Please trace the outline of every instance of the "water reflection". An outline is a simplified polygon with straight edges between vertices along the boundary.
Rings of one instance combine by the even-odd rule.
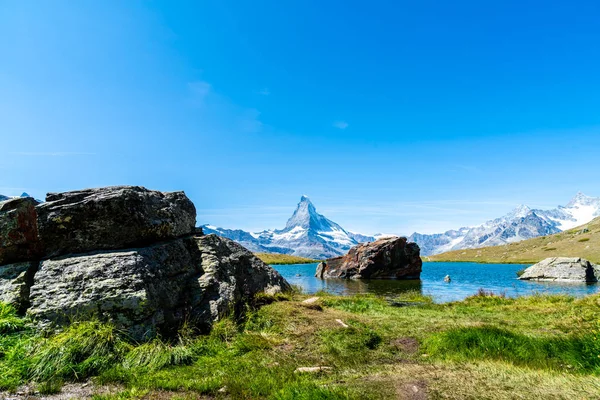
[[[349,295],[361,293],[371,293],[383,296],[393,296],[404,292],[415,291],[422,293],[422,289],[423,285],[421,280],[356,280],[334,279],[329,279],[325,280],[321,280],[323,289],[330,293],[345,295]]]
[[[287,265],[274,266],[291,284],[300,286],[305,293],[312,293],[322,290],[335,294],[344,295],[350,295],[360,293],[372,293],[383,296],[392,297],[407,291],[417,291],[423,294],[432,296],[435,302],[443,302],[461,300],[468,296],[475,294],[480,288],[486,290],[512,297],[542,293],[551,294],[564,293],[577,296],[581,296],[596,293],[600,290],[600,285],[596,284],[521,281],[517,279],[516,272],[529,265],[501,264],[454,263],[434,263],[424,262],[420,281],[386,280],[371,280],[317,279],[314,275],[317,264]],[[450,275],[452,280],[449,284],[443,280],[446,275]]]

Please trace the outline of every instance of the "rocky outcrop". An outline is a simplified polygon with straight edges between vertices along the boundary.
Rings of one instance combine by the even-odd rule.
[[[51,193],[47,195],[46,202],[37,207],[39,236],[44,245],[44,255],[49,258],[65,254],[80,253],[96,250],[115,249],[142,246],[187,235],[194,230],[196,214],[195,207],[183,192],[164,193],[150,190],[140,187],[119,186],[110,188],[91,189],[62,193]]]
[[[524,280],[555,281],[590,282],[598,282],[600,279],[600,266],[595,265],[585,259],[580,258],[558,257],[552,257],[544,260],[526,269],[518,279]]]
[[[185,322],[204,330],[225,313],[241,311],[245,302],[259,292],[277,292],[289,289],[289,284],[274,270],[245,249],[230,240],[213,235],[205,236],[195,229],[195,208],[183,192],[162,193],[139,187],[112,187],[48,195],[45,203],[35,206],[24,214],[27,218],[16,219],[36,222],[32,232],[13,223],[17,228],[5,231],[29,232],[27,237],[18,241],[20,249],[34,248],[35,252],[10,252],[19,255],[8,260],[30,258],[27,262],[0,266],[0,300],[11,303],[43,325],[60,325],[76,319],[95,317],[112,322],[136,339],[143,340],[160,333],[167,336],[173,333]],[[14,213],[7,216],[0,214],[0,220],[15,220]],[[1,243],[10,243],[3,235]]]
[[[355,246],[344,256],[329,259],[320,263],[317,267],[316,276],[320,278],[373,279],[419,279],[423,262],[420,257],[420,249],[416,243],[408,243],[406,237],[391,237],[381,239],[374,242],[362,244]]]

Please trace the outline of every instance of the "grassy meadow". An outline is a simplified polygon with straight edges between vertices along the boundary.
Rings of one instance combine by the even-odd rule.
[[[511,299],[483,293],[460,302],[437,304],[417,293],[405,294],[392,301],[370,295],[340,297],[318,292],[313,302],[304,302],[309,296],[298,294],[257,297],[242,320],[222,319],[209,335],[199,335],[186,327],[171,341],[156,339],[146,343],[134,343],[111,325],[95,321],[76,322],[59,333],[43,336],[7,305],[0,306],[0,391],[53,393],[74,386],[88,387],[94,399],[399,399],[600,399],[600,294],[579,299],[566,296],[536,296]],[[316,372],[302,372],[301,367],[319,367]]]
[[[422,258],[425,261],[466,262],[497,263],[536,263],[548,257],[578,257],[585,258],[595,263],[600,263],[600,218],[596,218],[586,225],[559,233],[542,237],[535,238],[511,244],[476,249],[458,250]]]
[[[271,265],[278,265],[301,264],[316,263],[320,261],[318,260],[290,255],[271,253],[255,253],[255,255],[261,259],[264,263]]]

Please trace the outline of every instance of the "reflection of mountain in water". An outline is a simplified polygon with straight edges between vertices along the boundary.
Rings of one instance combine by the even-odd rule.
[[[328,279],[322,281],[322,289],[330,293],[343,295],[364,294],[368,293],[386,297],[396,297],[401,294],[411,291],[415,291],[422,294],[422,282],[419,280],[363,280],[341,279]]]

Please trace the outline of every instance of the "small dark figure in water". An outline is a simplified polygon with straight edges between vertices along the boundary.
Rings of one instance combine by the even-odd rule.
[[[445,282],[450,283],[451,281],[451,279],[449,275],[446,275],[444,279]]]

